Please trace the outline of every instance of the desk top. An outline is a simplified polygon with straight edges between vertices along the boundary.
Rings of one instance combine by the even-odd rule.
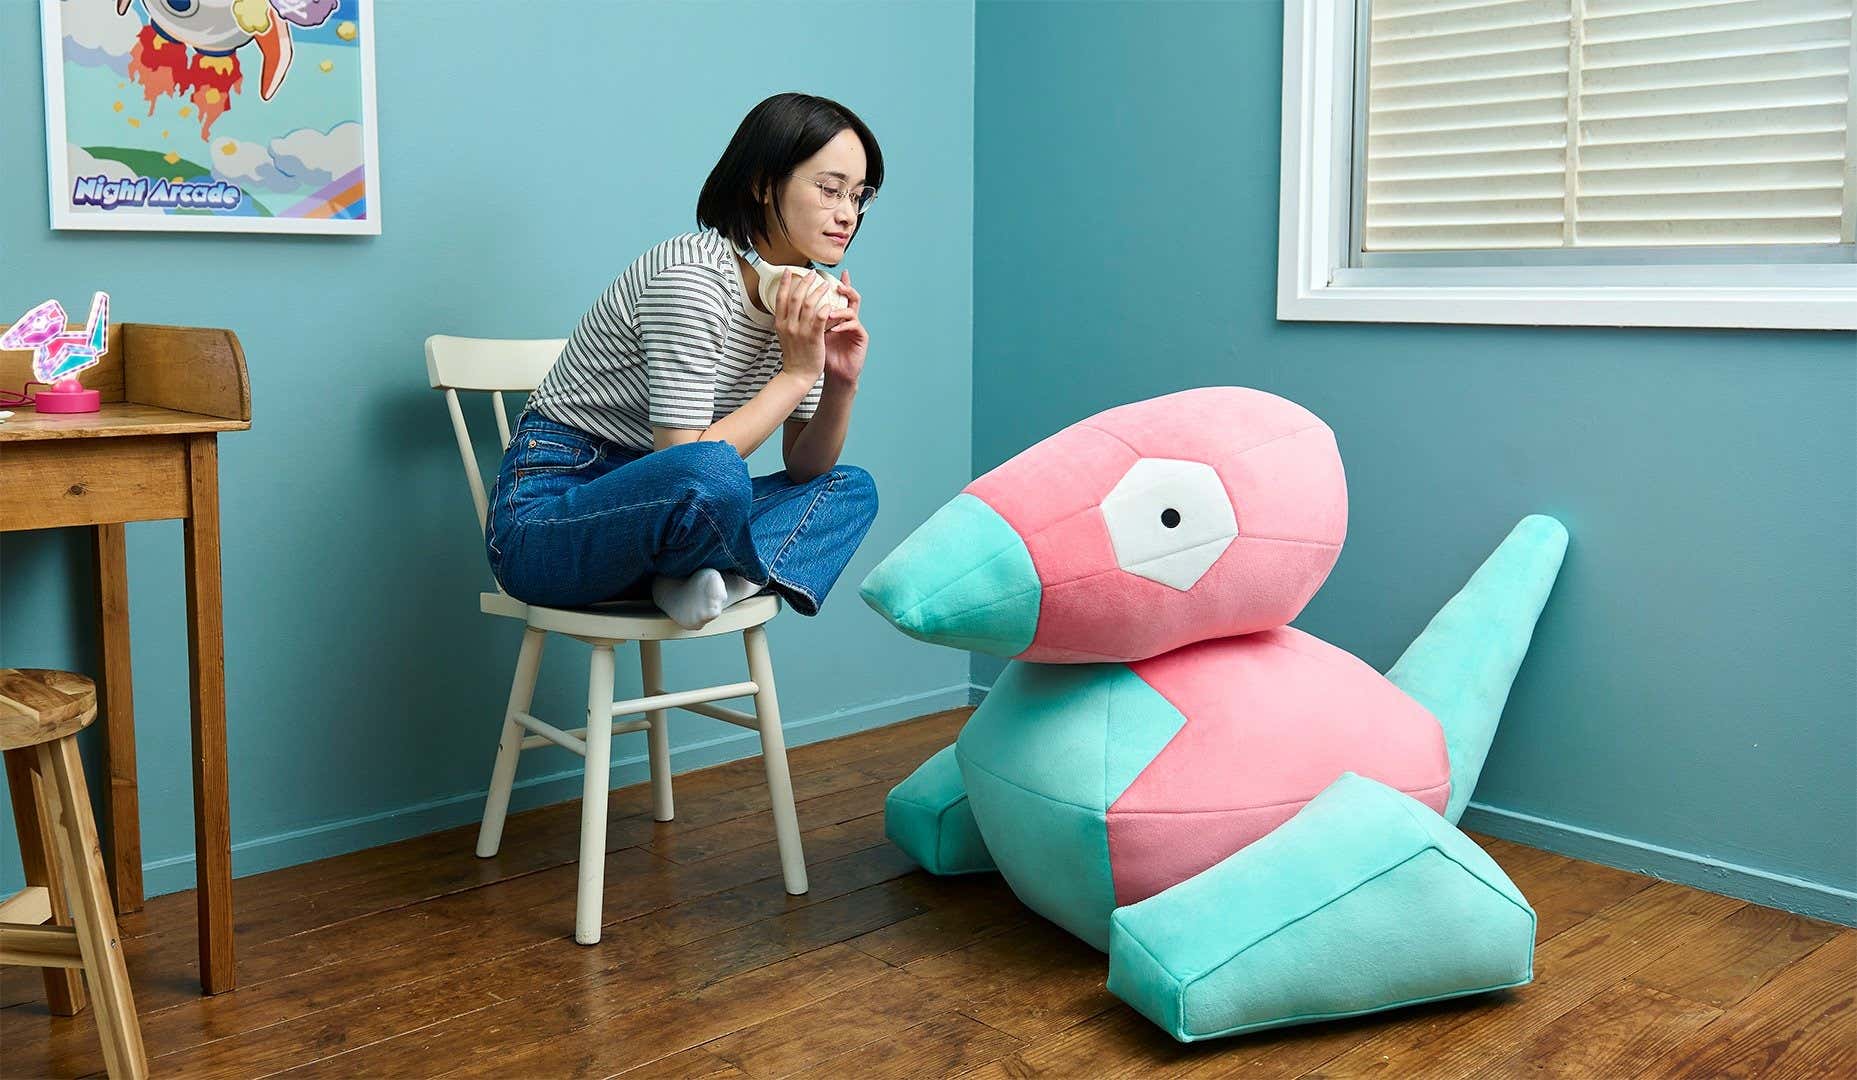
[[[117,401],[103,403],[97,412],[73,414],[39,414],[29,407],[15,410],[13,416],[0,422],[0,443],[109,437],[170,435],[250,429],[250,422],[164,408],[159,406]]]
[[[232,331],[212,328],[164,326],[129,322],[110,324],[107,347],[98,364],[81,375],[84,386],[101,394],[101,410],[91,414],[39,414],[31,408],[16,408],[12,417],[0,423],[0,443],[136,436],[164,436],[249,429],[251,416],[249,381],[241,346]],[[0,388],[12,390],[34,378],[30,365],[32,353],[24,350],[0,350]]]

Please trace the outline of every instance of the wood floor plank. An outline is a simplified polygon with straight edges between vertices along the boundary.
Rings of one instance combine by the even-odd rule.
[[[816,1065],[837,1055],[885,1040],[901,1030],[953,1011],[953,1004],[905,972],[891,968],[868,983],[832,995],[767,1020],[740,1028],[703,1045],[703,1049],[757,1080],[772,1080]]]
[[[1177,1057],[1171,1047],[1180,1046],[1144,1017],[1130,1009],[1112,1009],[1044,1039],[1023,1046],[1015,1052],[959,1074],[962,1080],[1014,1080],[1029,1077],[1093,1077],[1104,1078],[1157,1075],[1164,1062]]]
[[[817,999],[872,982],[887,970],[882,964],[839,944],[707,984],[698,989],[613,1015],[558,1036],[469,1061],[442,1076],[486,1078],[584,1076],[612,1076],[700,1044],[721,1034],[757,1023]]]
[[[1091,950],[1091,955],[1075,958],[1072,963],[1053,968],[1036,982],[968,1005],[962,1012],[994,1028],[1005,1032],[1024,1042],[1059,1032],[1108,1010],[1126,1007],[1107,990],[1105,959]]]
[[[965,947],[916,960],[902,968],[964,1007],[1029,984],[1050,969],[1082,967],[1101,954],[1044,920],[1033,918],[1013,933],[982,938]]]
[[[1119,1004],[1105,989],[1106,960],[1103,954],[1045,920],[1035,918],[1010,933],[987,936],[966,947],[911,962],[903,969],[957,1005],[963,1013],[1022,1041],[1047,1036]]]
[[[1630,982],[1622,982],[1609,987],[1568,1012],[1523,1043],[1514,1053],[1470,1074],[1478,1080],[1505,1080],[1518,1076],[1588,1080],[1597,1077],[1631,1077],[1683,1041],[1686,1036],[1719,1018],[1721,1010]]]
[[[922,875],[926,881],[940,886],[928,912],[852,940],[851,946],[898,967],[926,958],[963,948],[981,939],[1017,929],[1037,918],[1016,899],[1002,879],[996,875],[936,879]]]
[[[684,863],[699,861],[759,844],[775,831],[770,809],[743,815],[704,827],[658,830],[644,846],[654,853],[673,862]],[[894,784],[886,780],[869,783],[806,800],[797,807],[802,823],[808,826],[835,824],[881,810],[884,797]]]
[[[1268,1031],[1238,1038],[1181,1044],[1131,1008],[1117,1007],[1028,1045],[1013,1054],[962,1074],[963,1080],[1035,1077],[1067,1078],[1166,1078],[1243,1077],[1247,1080],[1281,1080],[1333,1056],[1334,1025]],[[1360,1029],[1354,1029],[1351,1042],[1361,1039]]]
[[[444,853],[433,853],[422,864],[372,877],[333,870],[330,875],[347,881],[343,887],[307,894],[295,907],[269,904],[255,913],[235,912],[242,987],[348,958],[361,944],[344,941],[344,948],[298,948],[314,939],[289,940],[398,908],[419,909],[422,917],[432,901],[552,870],[572,878],[578,856],[578,816],[557,816],[552,827],[517,830],[513,824],[497,857],[481,860],[474,855],[475,830]],[[191,906],[161,930],[124,941],[139,1008],[145,1012],[186,1004],[198,997],[197,952]],[[650,818],[648,796],[641,811],[609,822],[609,853],[626,849],[627,842],[640,843],[767,810],[764,781],[759,789],[724,788],[704,795],[699,788],[683,798],[679,821],[659,824]],[[837,766],[802,773],[793,779],[803,829],[812,825],[808,807],[813,800],[870,782],[862,773]],[[757,842],[753,849],[771,873],[779,871],[773,847]],[[382,868],[369,852],[347,857]],[[771,820],[763,814],[762,841],[773,835]],[[571,912],[572,880],[564,893]],[[628,800],[647,788],[626,789]],[[278,873],[295,877],[295,867]],[[30,1000],[43,1000],[42,987]]]
[[[507,955],[562,938],[566,926],[537,921],[517,896],[513,901],[476,920],[474,926],[430,942],[413,943],[311,975],[247,987],[232,1001],[223,996],[202,1001],[198,1009],[175,1009],[145,1019],[145,1034],[161,1035],[164,1046],[185,1046],[308,1015],[363,995],[445,975],[485,959]],[[817,864],[813,873],[813,891],[804,898],[789,898],[775,877],[734,884],[726,878],[661,869],[644,851],[628,851],[609,856],[602,945],[614,950],[642,953],[671,948],[891,879],[908,871],[906,860],[884,847],[873,847],[857,854]],[[549,902],[573,893],[574,875],[564,870],[545,897]]]
[[[693,1048],[618,1074],[626,1080],[745,1080],[746,1073],[700,1048]]]
[[[205,999],[196,993],[182,1005],[142,1016],[146,1042],[163,1053],[302,1017],[341,1003],[415,984],[428,985],[448,974],[545,943],[557,943],[570,934],[575,868],[565,867],[489,889],[440,898],[420,908],[395,909],[377,917],[414,932],[433,908],[440,912],[433,922],[466,928],[425,940],[411,939],[384,953],[349,953],[344,961],[279,980],[242,986],[238,993]],[[718,932],[910,872],[912,863],[882,841],[880,820],[873,818],[804,833],[813,861],[813,888],[806,898],[788,898],[780,884],[774,845],[690,866],[676,866],[636,849],[609,855],[603,908],[609,944],[623,941],[635,949],[682,944],[706,932]],[[44,1027],[59,1022],[42,1011],[0,1013],[0,1040],[31,1047]],[[370,920],[359,920],[313,934],[315,951],[337,951],[356,942],[346,931],[357,929],[368,940]],[[42,1063],[46,1071],[72,1072],[55,1060]],[[536,913],[559,909],[560,919],[549,922]],[[563,966],[561,979],[573,977],[574,968]]]
[[[1846,930],[1781,972],[1729,1010],[1719,1021],[1695,1033],[1676,1049],[1645,1068],[1640,1076],[1678,1079],[1730,1077],[1811,1077],[1842,1078],[1857,1076],[1857,930]]]
[[[576,861],[578,857],[578,820],[572,826],[544,833],[530,842],[506,842],[495,858],[479,859],[467,847],[451,853],[447,858],[301,899],[292,911],[272,906],[241,922],[241,931],[259,940],[291,934],[398,905],[415,903],[464,889],[475,888]],[[747,788],[722,792],[709,799],[689,799],[676,822],[658,823],[646,811],[608,820],[607,852],[652,843],[658,839],[761,811],[766,805],[766,790]],[[862,782],[853,770],[840,777],[835,770],[811,775],[810,780],[825,776],[830,790],[822,791],[795,782],[802,826],[808,825],[804,805],[843,789],[842,784]],[[771,823],[761,835],[772,835]]]
[[[857,985],[867,985],[887,970],[878,962],[844,946],[834,945],[735,976],[622,1013],[545,1041],[472,1061],[445,1076],[612,1076],[703,1043],[716,1035],[761,1021]]]
[[[1550,855],[1547,859],[1518,859],[1513,867],[1500,863],[1536,912],[1537,920],[1536,939],[1538,944],[1546,942],[1570,928],[1650,887],[1656,879],[1558,855]]]
[[[1009,1055],[1021,1045],[1015,1038],[959,1013],[948,1013],[898,1032],[886,1039],[838,1055],[793,1075],[810,1080],[841,1080],[848,1077],[875,1080],[950,1076]]]
[[[651,1002],[695,991],[712,982],[832,946],[856,934],[917,912],[919,907],[887,882],[677,948],[639,956],[606,946],[582,947],[567,941],[552,942],[476,972],[463,986],[455,976],[445,994],[455,997],[475,987],[495,986],[521,1004],[486,1022],[473,1016],[408,1033],[396,1032],[338,1060],[325,1059],[301,1070],[304,1074],[332,1076],[395,1076],[423,1067],[428,1075],[484,1059],[509,1064],[536,1044],[592,1026],[620,1014],[632,1015]],[[882,971],[882,964],[842,945],[830,954],[854,956],[861,970]],[[674,1046],[608,1071],[615,1072],[686,1047]],[[576,977],[563,981],[559,976],[564,967]],[[289,1056],[305,1057],[300,1046]],[[275,1049],[275,1036],[264,1047]]]
[[[1837,926],[1750,903],[1677,951],[1633,974],[1633,981],[1695,1002],[1725,1008],[1740,1002],[1779,972],[1827,942],[1841,930]]]
[[[879,885],[891,885],[891,894],[917,908],[921,905],[914,892],[898,881],[912,870],[905,856],[886,846],[874,846],[834,859],[817,861],[809,867],[810,891],[803,897],[789,896],[778,876],[761,878],[738,887],[687,900],[606,924],[601,945],[638,954],[679,947],[712,936]]]

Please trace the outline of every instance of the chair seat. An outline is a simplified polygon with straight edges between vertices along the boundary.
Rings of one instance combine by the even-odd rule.
[[[0,751],[34,746],[67,736],[87,726],[96,716],[95,684],[83,675],[51,669],[0,669]]]
[[[617,601],[580,608],[558,608],[528,604],[499,591],[480,593],[480,608],[484,613],[521,620],[536,629],[600,640],[621,641],[694,639],[740,632],[772,620],[781,608],[778,597],[771,594],[754,595],[726,609],[718,617],[696,630],[685,629],[648,601]]]

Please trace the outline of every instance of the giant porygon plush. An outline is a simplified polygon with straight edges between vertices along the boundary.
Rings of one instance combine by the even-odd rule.
[[[1567,532],[1552,517],[1526,516],[1384,676],[1346,651],[1289,625],[1327,578],[1345,539],[1348,496],[1334,433],[1301,405],[1256,389],[1219,387],[1186,391],[1108,410],[1062,430],[974,481],[878,564],[860,588],[868,604],[916,638],[1013,659],[951,746],[931,757],[886,800],[886,833],[927,870],[941,875],[998,870],[1024,904],[1108,954],[1108,989],[1184,1042],[1523,985],[1532,978],[1535,913],[1501,869],[1457,828],[1566,549]]]

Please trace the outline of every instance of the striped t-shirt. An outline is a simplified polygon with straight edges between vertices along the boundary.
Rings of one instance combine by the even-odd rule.
[[[527,407],[548,418],[643,452],[653,450],[652,427],[704,429],[743,406],[781,369],[782,355],[773,317],[753,306],[744,287],[732,244],[714,228],[673,237],[643,253],[607,288],[576,326],[560,357],[529,398]],[[794,420],[810,420],[819,404],[823,375],[789,416]]]

